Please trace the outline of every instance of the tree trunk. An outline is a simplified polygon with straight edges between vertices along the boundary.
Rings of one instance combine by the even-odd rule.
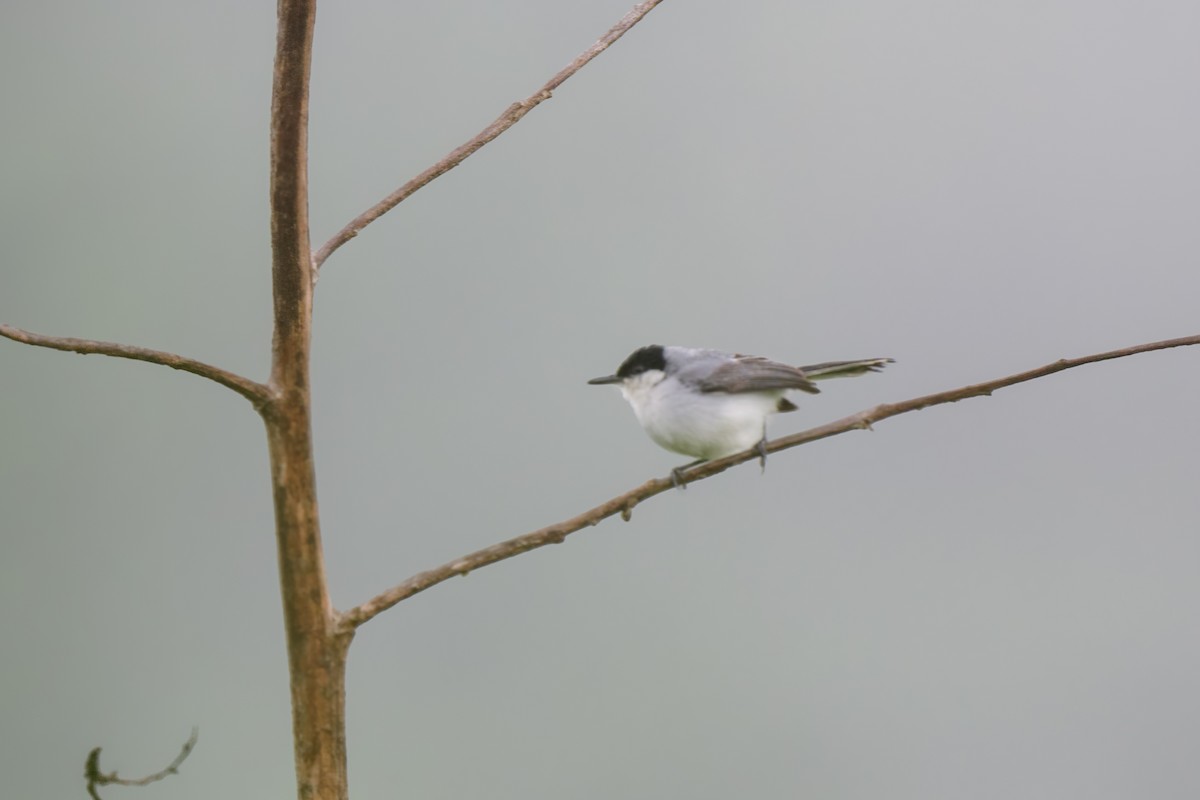
[[[309,372],[313,276],[307,201],[307,144],[308,90],[316,0],[280,0],[271,115],[271,165],[270,185],[274,329],[269,404],[262,409],[269,442],[281,587],[288,650],[298,797],[302,800],[348,800],[344,702],[345,657],[352,634],[341,628],[326,589],[320,533],[311,432],[311,399]]]

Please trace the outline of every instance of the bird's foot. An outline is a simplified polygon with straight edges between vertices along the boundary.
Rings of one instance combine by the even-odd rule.
[[[686,489],[686,481],[684,478],[684,472],[689,469],[703,463],[708,459],[699,459],[689,463],[672,469],[671,474],[672,485],[676,488],[682,490]]]

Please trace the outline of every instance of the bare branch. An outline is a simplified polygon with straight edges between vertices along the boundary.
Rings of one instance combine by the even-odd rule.
[[[512,104],[494,121],[475,136],[351,221],[321,247],[313,256],[313,281],[317,279],[320,268],[330,255],[369,225],[427,184],[453,168],[514,125],[535,107],[552,96],[552,92],[594,58],[605,50],[648,14],[661,0],[646,0],[637,5],[602,37],[525,100]]]
[[[668,477],[653,479],[572,518],[485,548],[414,576],[341,615],[341,625],[354,629],[403,600],[449,579],[547,545],[563,542],[567,536],[617,514],[628,520],[636,505],[673,487],[672,480]],[[776,452],[854,430],[870,429],[873,423],[911,411],[990,394],[996,390],[1086,364],[1158,350],[1200,344],[1199,335],[1130,347],[1075,359],[1064,359],[1039,368],[986,382],[890,404],[884,404],[815,428],[767,442],[766,450]],[[739,464],[759,458],[755,449],[698,465],[684,473],[689,483],[711,477]]]
[[[0,323],[0,336],[29,345],[84,354],[98,354],[159,364],[207,378],[236,392],[249,400],[255,407],[260,409],[271,401],[272,395],[268,387],[244,377],[217,367],[172,353],[123,344],[71,338],[46,336],[6,325]]]
[[[329,598],[320,530],[313,445],[310,371],[313,281],[314,277],[308,215],[308,125],[311,60],[317,0],[277,0],[278,26],[274,67],[270,127],[270,204],[274,321],[270,385],[278,394],[264,418],[268,441],[280,584],[291,693],[293,746],[298,797],[308,800],[344,800],[348,797],[345,716],[345,666],[350,637],[334,632],[335,612]]]
[[[96,747],[90,752],[85,763],[85,777],[87,781],[87,791],[94,800],[100,800],[95,787],[112,784],[126,786],[143,786],[162,779],[172,774],[177,774],[178,768],[190,754],[198,740],[198,728],[193,727],[191,734],[174,760],[166,767],[160,771],[139,779],[121,779],[116,772],[104,773],[100,771],[99,762],[101,747]]]

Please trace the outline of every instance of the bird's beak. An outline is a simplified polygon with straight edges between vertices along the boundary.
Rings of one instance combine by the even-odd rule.
[[[600,385],[620,383],[622,379],[616,375],[608,375],[610,376],[599,377],[589,380],[587,383],[591,385]]]

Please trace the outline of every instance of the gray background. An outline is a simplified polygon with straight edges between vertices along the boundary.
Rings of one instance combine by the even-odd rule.
[[[584,385],[646,342],[722,347],[796,362],[887,355],[899,362],[883,375],[835,383],[771,429],[784,434],[868,407],[1111,348],[1200,332],[1200,4],[1184,1],[690,3],[668,2],[507,135],[383,219],[330,260],[318,288],[313,376],[321,506],[332,594],[340,608],[355,604],[416,571],[581,511],[680,462],[645,438],[616,391]],[[351,651],[348,700],[352,790],[357,797],[1193,798],[1200,792],[1197,486],[1199,351],[1176,350],[1090,367],[775,456],[764,477],[752,465],[639,507],[631,524],[613,520],[555,546],[439,586],[365,626]],[[264,436],[244,400],[201,379],[153,366],[0,344],[0,781],[12,798],[82,797],[81,764],[90,746],[105,745],[104,765],[134,776],[162,766],[196,723],[202,740],[180,777],[143,791],[107,789],[105,798],[289,797],[293,792],[289,715]],[[270,347],[266,156],[274,3],[6,2],[0,12],[0,320],[48,333],[123,341],[177,351],[264,378]],[[311,177],[314,244],[535,89],[627,11],[632,0],[324,4],[320,10],[313,81]]]

